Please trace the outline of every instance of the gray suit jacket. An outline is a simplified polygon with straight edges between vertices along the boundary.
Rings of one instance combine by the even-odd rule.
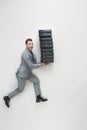
[[[21,56],[21,63],[19,68],[17,69],[16,74],[19,72],[20,77],[25,78],[27,77],[32,70],[32,69],[37,68],[41,65],[38,63],[37,63],[35,55],[33,53],[34,57],[35,58],[32,58],[32,54],[30,52],[28,48],[25,48],[25,49]]]

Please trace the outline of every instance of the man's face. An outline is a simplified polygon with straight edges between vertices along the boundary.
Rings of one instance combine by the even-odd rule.
[[[28,41],[26,45],[26,47],[30,50],[34,49],[33,48],[33,41]]]

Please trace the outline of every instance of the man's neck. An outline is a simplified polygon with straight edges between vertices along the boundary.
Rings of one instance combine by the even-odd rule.
[[[30,51],[32,51],[30,49],[26,47],[27,50]]]

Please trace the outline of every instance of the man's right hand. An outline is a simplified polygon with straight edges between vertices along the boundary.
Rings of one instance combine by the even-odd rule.
[[[40,66],[44,66],[48,64],[49,63],[41,63]]]

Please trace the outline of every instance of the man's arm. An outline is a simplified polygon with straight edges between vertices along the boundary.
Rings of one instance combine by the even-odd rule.
[[[32,63],[28,55],[23,55],[22,57],[25,62],[30,69],[32,69],[40,67],[41,64],[37,63]]]

